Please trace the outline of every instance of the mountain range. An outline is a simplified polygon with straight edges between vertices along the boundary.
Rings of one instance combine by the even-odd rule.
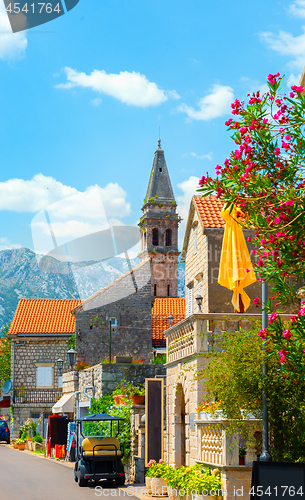
[[[85,299],[118,278],[140,262],[138,258],[127,260],[120,257],[114,257],[106,261],[89,263],[80,262],[71,264],[64,264],[50,257],[44,258],[43,271],[38,267],[41,256],[37,256],[34,252],[27,248],[0,250],[0,329],[11,322],[17,307],[19,298],[78,298]],[[179,297],[184,297],[184,264],[180,263],[178,267],[178,281]]]

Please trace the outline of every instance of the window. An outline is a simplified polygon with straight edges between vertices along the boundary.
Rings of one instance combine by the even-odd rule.
[[[154,296],[157,296],[157,284],[154,284]]]
[[[187,316],[190,316],[192,314],[193,310],[193,287],[189,287],[191,288],[188,288],[187,307]]]
[[[157,228],[153,228],[152,233],[152,242],[153,246],[158,246],[159,242],[159,233]]]
[[[171,229],[167,229],[165,234],[166,246],[171,246],[172,244],[172,231]]]
[[[41,415],[40,413],[30,413],[30,418],[33,419],[39,419]]]
[[[37,367],[36,380],[36,386],[39,387],[53,387],[53,367],[51,366],[39,366]]]
[[[168,284],[167,287],[167,296],[170,297],[170,284]]]
[[[116,327],[117,325],[117,318],[115,317],[111,317],[110,316],[109,321],[111,325],[112,326]]]
[[[197,227],[195,227],[194,230],[194,255],[196,255],[197,251]]]
[[[162,168],[159,168],[159,171],[162,172]]]

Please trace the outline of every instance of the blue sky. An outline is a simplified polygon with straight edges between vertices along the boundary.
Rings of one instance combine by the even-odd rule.
[[[33,248],[32,228],[44,228],[39,213],[51,206],[50,212],[58,216],[56,229],[60,235],[68,240],[103,227],[105,215],[98,215],[94,202],[97,185],[107,218],[115,224],[135,224],[140,216],[160,127],[162,143],[181,216],[185,219],[191,195],[195,192],[198,178],[208,171],[213,174],[216,163],[221,163],[233,147],[224,123],[230,113],[230,102],[235,98],[243,99],[249,91],[265,88],[266,75],[279,71],[289,77],[292,85],[298,81],[305,63],[305,0],[296,0],[290,3],[272,0],[251,2],[199,1],[162,1],[83,0],[69,13],[49,23],[22,33],[12,34],[3,5],[0,0],[0,222],[0,249],[22,246]]]

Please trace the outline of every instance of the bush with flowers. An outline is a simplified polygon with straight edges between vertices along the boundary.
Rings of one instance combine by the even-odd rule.
[[[165,478],[166,476],[168,466],[166,464],[163,459],[160,459],[159,462],[156,461],[152,459],[148,462],[147,467],[146,477],[162,478]]]
[[[305,104],[304,87],[293,85],[288,93],[284,93],[284,78],[278,74],[268,76],[267,81],[269,89],[264,95],[259,92],[248,95],[248,102],[244,103],[237,100],[231,105],[234,118],[230,118],[226,123],[236,146],[222,166],[217,165],[215,179],[208,175],[201,178],[199,191],[205,196],[216,192],[243,227],[256,231],[252,242],[255,247],[255,269],[258,279],[267,280],[272,285],[278,305],[298,304],[298,291],[305,274],[305,153],[304,126]],[[259,333],[262,339],[269,342],[268,349],[278,355],[284,372],[305,376],[305,308],[303,304],[297,314],[291,315],[291,325],[284,325],[279,316],[270,316],[269,327]],[[271,300],[267,306],[271,315]]]
[[[219,469],[212,469],[209,467],[204,467],[200,464],[195,464],[194,466],[186,467],[183,466],[178,468],[173,466],[167,466],[163,460],[157,462],[151,459],[147,465],[146,477],[155,477],[165,479],[169,488],[176,491],[182,497],[189,494],[208,495],[222,496],[221,476]]]

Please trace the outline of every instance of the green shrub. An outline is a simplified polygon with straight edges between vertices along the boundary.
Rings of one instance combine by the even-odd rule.
[[[32,440],[32,442],[36,442],[41,443],[43,442],[43,438],[37,433],[36,433]]]

